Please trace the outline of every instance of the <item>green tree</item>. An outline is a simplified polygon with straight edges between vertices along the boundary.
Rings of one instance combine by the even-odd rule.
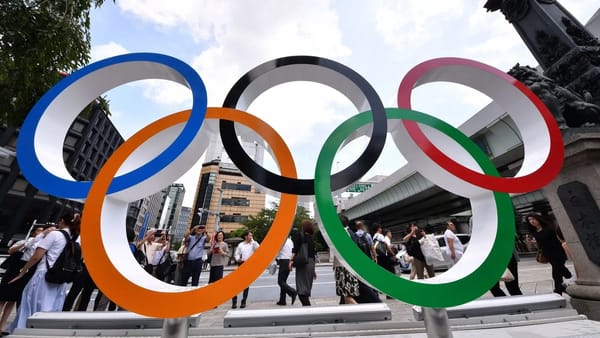
[[[26,115],[40,97],[60,79],[60,72],[71,72],[87,64],[90,59],[90,10],[103,4],[105,0],[1,0],[0,8],[0,123],[16,127],[21,125]]]
[[[277,203],[273,203],[270,208],[264,208],[255,216],[250,216],[247,221],[243,223],[245,226],[230,233],[232,237],[240,237],[247,230],[251,231],[255,240],[259,242],[262,242],[273,223],[279,206]],[[292,235],[296,234],[301,228],[301,221],[308,219],[315,221],[310,218],[308,210],[301,206],[298,205],[291,230]],[[313,238],[317,251],[327,250],[328,246],[320,232],[318,227],[313,235]]]

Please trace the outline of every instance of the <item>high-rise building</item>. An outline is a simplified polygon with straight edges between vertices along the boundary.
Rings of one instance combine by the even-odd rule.
[[[181,242],[190,224],[191,216],[191,212],[192,208],[188,207],[181,207],[177,223],[175,227],[171,229],[172,239],[173,243]]]
[[[255,184],[245,178],[239,170],[234,165],[222,162],[217,159],[203,164],[192,210],[192,224],[205,224],[210,233],[219,228],[227,233],[240,228],[249,217],[258,214],[265,206],[265,194],[257,189]]]
[[[3,235],[0,247],[4,248],[10,239],[16,234],[23,238],[33,222],[42,223],[50,221],[57,221],[64,210],[82,211],[83,204],[59,198],[38,190],[22,176],[16,158],[12,156],[5,156],[0,159],[0,216],[3,220],[0,226],[0,231]],[[65,138],[63,153],[66,168],[75,180],[92,180],[106,160],[123,141],[123,139],[101,106],[97,101],[88,112],[77,117],[70,127]],[[16,142],[19,129],[0,126],[0,146],[13,152],[16,151]]]
[[[167,194],[164,199],[163,206],[161,213],[161,217],[159,222],[158,227],[162,229],[166,229],[170,233],[174,230],[179,220],[179,215],[182,205],[185,193],[185,189],[183,184],[177,183],[172,183],[167,189]]]

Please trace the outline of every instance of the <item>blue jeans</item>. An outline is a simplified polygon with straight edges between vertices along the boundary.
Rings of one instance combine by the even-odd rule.
[[[179,285],[186,286],[190,275],[192,279],[191,286],[198,286],[199,282],[200,274],[202,270],[202,264],[203,262],[201,258],[194,260],[185,260],[182,275]]]

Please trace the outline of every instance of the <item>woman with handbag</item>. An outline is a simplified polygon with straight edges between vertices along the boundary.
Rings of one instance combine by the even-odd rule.
[[[407,250],[408,255],[413,256],[412,267],[416,270],[417,279],[424,279],[424,273],[426,269],[429,278],[436,276],[432,266],[428,264],[420,246],[424,241],[426,237],[425,231],[419,228],[415,223],[410,223],[407,228],[407,234],[403,237]]]
[[[43,236],[44,227],[38,226],[33,228],[29,238],[17,242],[9,248],[8,253],[11,255],[3,263],[2,268],[6,269],[5,275],[0,283],[0,310],[2,310],[2,315],[0,318],[0,335],[7,335],[6,325],[9,317],[15,304],[20,302],[21,295],[25,286],[33,274],[34,270],[29,273],[17,283],[7,283],[19,274],[19,272],[33,254],[37,243]]]
[[[537,243],[539,250],[542,250],[544,255],[548,260],[552,267],[552,277],[554,281],[554,288],[553,292],[560,294],[565,291],[566,288],[563,282],[563,278],[572,279],[572,274],[565,265],[567,257],[557,234],[558,229],[554,226],[536,214],[529,214],[526,219],[531,228],[531,232]]]
[[[289,265],[291,271],[292,267],[296,267],[296,289],[298,297],[303,306],[310,306],[311,304],[309,299],[311,295],[311,291],[314,279],[316,279],[315,264],[316,251],[314,242],[312,238],[314,231],[314,227],[312,221],[308,220],[304,220],[301,224],[301,232],[293,238],[294,245]]]
[[[229,261],[229,251],[228,244],[224,242],[224,231],[218,231],[214,237],[214,242],[211,246],[212,257],[210,263],[209,279],[208,283],[212,283],[218,281],[223,277],[224,267]]]

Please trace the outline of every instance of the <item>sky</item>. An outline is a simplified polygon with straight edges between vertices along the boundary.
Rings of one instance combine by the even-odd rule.
[[[311,55],[328,58],[352,68],[367,80],[377,92],[386,107],[396,107],[396,93],[403,76],[419,63],[438,57],[459,57],[477,60],[506,72],[517,63],[534,67],[537,63],[515,30],[499,12],[488,12],[482,7],[486,0],[421,0],[417,1],[381,0],[373,1],[343,0],[317,0],[296,1],[280,0],[243,1],[155,0],[117,0],[117,2],[106,1],[101,8],[93,10],[91,16],[92,62],[116,55],[137,52],[150,52],[170,55],[189,64],[199,73],[207,88],[209,106],[220,107],[228,91],[239,78],[254,67],[272,59],[293,55]],[[358,113],[347,98],[335,90],[316,83],[294,82],[277,86],[260,95],[248,108],[248,112],[259,117],[271,125],[283,138],[292,152],[300,178],[313,178],[318,154],[325,140],[340,123]],[[162,80],[145,80],[120,86],[106,93],[113,122],[123,137],[127,138],[154,120],[191,106],[191,92],[185,87]],[[457,127],[487,104],[489,99],[475,90],[451,83],[434,83],[420,87],[413,92],[413,109],[435,116]],[[389,175],[407,163],[389,138],[380,158],[363,179],[378,175]],[[365,137],[350,143],[336,155],[333,170],[338,172],[354,161],[369,140]],[[562,0],[561,4],[584,24],[598,9],[597,0]],[[176,183],[184,183],[186,190],[183,206],[192,206],[203,157]],[[267,158],[265,168],[278,173],[273,161]]]

